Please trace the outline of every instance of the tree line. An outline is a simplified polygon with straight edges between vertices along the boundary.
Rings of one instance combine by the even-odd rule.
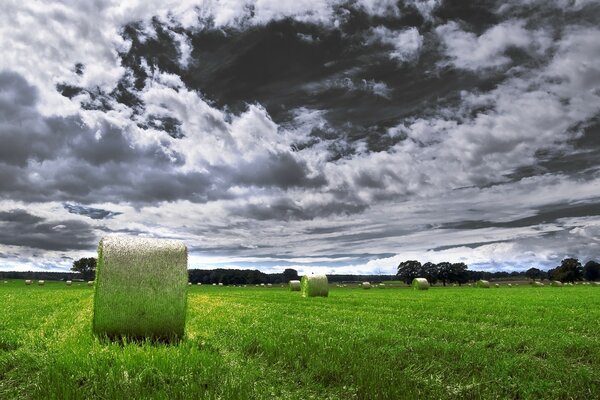
[[[418,261],[414,260],[403,261],[398,265],[396,277],[409,285],[414,278],[421,277],[425,278],[432,284],[441,283],[445,286],[449,284],[462,284],[483,279],[487,280],[510,279],[546,279],[564,282],[571,282],[584,280],[595,281],[600,279],[600,264],[592,260],[587,262],[584,267],[577,258],[566,258],[561,261],[561,265],[546,271],[533,267],[525,271],[500,272],[470,271],[465,263],[457,263],[443,262],[435,264],[430,262],[422,264]]]

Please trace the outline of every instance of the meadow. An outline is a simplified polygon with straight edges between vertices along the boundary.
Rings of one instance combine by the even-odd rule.
[[[600,399],[600,287],[586,286],[536,288],[527,286],[480,289],[463,286],[416,291],[406,288],[370,289],[332,287],[328,298],[305,298],[284,288],[248,288],[197,286],[188,287],[186,336],[178,343],[125,342],[100,340],[91,333],[93,288],[81,283],[69,287],[59,282],[46,282],[46,286],[25,286],[22,280],[0,285],[0,399],[339,399]]]

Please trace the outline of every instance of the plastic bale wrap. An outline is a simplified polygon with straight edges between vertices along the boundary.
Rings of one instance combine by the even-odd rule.
[[[371,286],[370,282],[363,282],[362,284],[362,288],[365,289],[370,289],[371,287]]]
[[[386,285],[383,283],[381,283],[377,286],[381,289],[385,289]]]
[[[38,284],[39,286],[43,286],[45,285],[45,281],[43,280],[38,280]]]
[[[532,283],[532,286],[535,287],[542,287],[545,285],[541,282],[536,281]]]
[[[490,288],[490,284],[489,281],[484,280],[480,280],[476,282],[476,287],[481,288]]]
[[[301,282],[298,280],[291,280],[290,279],[289,284],[290,291],[300,291],[301,289]]]
[[[99,242],[94,303],[93,332],[99,335],[105,335],[109,337],[123,337],[165,339],[175,339],[183,336],[185,325],[188,275],[187,270],[187,247],[180,241],[130,237],[106,237]]]
[[[428,290],[430,286],[430,285],[426,278],[414,278],[412,282],[412,285],[413,289],[418,290]]]
[[[562,282],[558,281],[552,281],[551,286],[556,287],[558,287],[563,286]]]
[[[328,297],[329,289],[328,283],[328,279],[326,275],[304,275],[301,280],[301,289],[302,297]]]
[[[32,283],[32,281],[30,280],[25,280],[25,284],[27,285],[31,285]]]
[[[72,285],[72,281],[71,280],[67,280],[66,283],[67,286],[71,286]]]

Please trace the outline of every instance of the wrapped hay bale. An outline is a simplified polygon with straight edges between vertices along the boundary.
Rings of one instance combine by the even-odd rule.
[[[413,289],[418,290],[428,290],[430,286],[430,285],[426,278],[414,278],[412,282],[412,285]]]
[[[494,286],[496,288],[500,288],[500,286],[497,282]]]
[[[89,286],[93,286],[94,285],[94,281],[88,281],[87,284]]]
[[[188,286],[191,286],[193,284],[190,282],[188,282]]]
[[[197,284],[197,286],[201,286],[202,285],[199,281]]]
[[[383,283],[381,283],[377,286],[381,289],[385,289],[386,285]]]
[[[489,281],[483,280],[478,280],[476,283],[476,287],[481,288],[490,288],[490,284]]]
[[[267,287],[272,287],[272,285],[273,284],[269,283],[268,282]]]
[[[509,283],[508,285],[507,283],[507,287],[511,288],[512,286],[513,285]]]
[[[532,283],[532,286],[535,287],[542,287],[545,285],[542,282],[536,281]]]
[[[363,282],[362,285],[363,289],[370,289],[371,287],[371,286],[370,282]]]
[[[71,286],[72,285],[72,281],[70,280],[68,280],[65,282],[67,286]]]
[[[25,280],[25,284],[27,285],[31,285],[32,284],[32,280]]]
[[[225,285],[221,282],[217,284],[219,285],[217,286],[221,286]]]
[[[301,289],[301,284],[300,280],[291,280],[290,279],[289,284],[290,291],[300,291]]]
[[[38,284],[39,286],[43,286],[45,285],[45,281],[43,280],[38,280]]]
[[[564,286],[563,285],[563,283],[559,281],[552,281],[551,286],[556,287]]]
[[[328,279],[326,275],[304,275],[301,279],[301,289],[302,297],[328,297],[329,286],[328,285]]]
[[[99,242],[96,278],[97,283],[94,300],[93,331],[98,335],[160,338],[170,339],[183,336],[185,325],[187,292],[185,286],[188,281],[187,264],[187,247],[180,241],[133,237],[116,237],[105,237]]]

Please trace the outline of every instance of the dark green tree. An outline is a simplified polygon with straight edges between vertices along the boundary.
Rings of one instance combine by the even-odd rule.
[[[455,283],[462,284],[468,282],[468,270],[467,272],[468,267],[465,263],[459,262],[461,263],[452,263],[450,267],[449,280],[451,283]]]
[[[96,264],[96,258],[91,257],[89,258],[81,258],[78,260],[74,261],[71,270],[82,274],[84,280],[90,281],[95,279]]]
[[[551,271],[551,279],[556,280],[563,282],[572,282],[582,280],[583,276],[583,268],[580,263],[578,259],[572,258],[567,258],[562,260],[561,265],[557,267]]]
[[[288,283],[291,280],[298,280],[299,278],[298,272],[294,269],[285,269],[282,274],[283,280],[284,283]]]
[[[595,281],[600,279],[600,263],[599,263],[595,261],[591,260],[587,262],[583,268],[583,275],[586,280],[591,281]]]
[[[428,263],[424,263],[421,267],[421,270],[419,274],[420,276],[426,278],[429,282],[432,285],[438,282],[438,273],[436,264],[430,263],[432,262],[426,262]]]
[[[419,273],[421,272],[421,262],[413,260],[409,260],[403,262],[398,265],[397,270],[398,270],[397,275],[399,279],[403,281],[407,284],[411,284],[414,278],[419,277]]]
[[[533,267],[531,268],[529,268],[525,273],[526,276],[530,279],[534,280],[543,278],[545,274],[544,273],[543,271],[537,268]]]
[[[452,273],[452,264],[448,262],[441,262],[436,265],[437,269],[437,274],[438,280],[442,282],[443,286],[447,286],[445,285],[450,282],[451,277]]]

